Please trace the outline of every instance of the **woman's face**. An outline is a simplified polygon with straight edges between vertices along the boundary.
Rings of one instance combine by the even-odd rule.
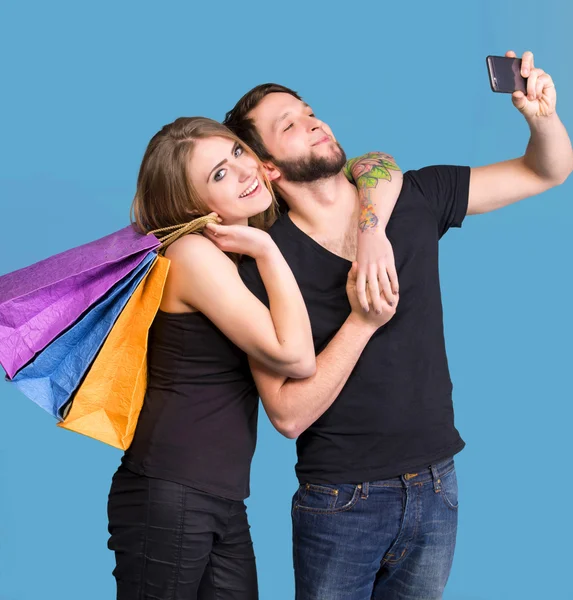
[[[212,137],[197,140],[191,158],[189,173],[196,191],[211,211],[216,212],[226,224],[246,224],[248,218],[263,212],[270,206],[272,199],[271,195],[264,183],[259,165],[253,156],[244,150],[242,146],[227,138],[221,137]]]

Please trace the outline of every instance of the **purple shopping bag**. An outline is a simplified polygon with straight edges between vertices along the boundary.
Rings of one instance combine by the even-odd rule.
[[[69,250],[12,273],[0,277],[0,362],[10,379],[24,365],[81,316],[87,309],[140,264],[146,256],[161,244],[153,235],[141,235],[131,225],[96,241]]]

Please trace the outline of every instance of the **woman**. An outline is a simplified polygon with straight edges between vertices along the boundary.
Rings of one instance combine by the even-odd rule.
[[[137,225],[145,232],[186,223],[195,217],[215,212],[223,225],[206,234],[182,236],[165,250],[171,264],[161,307],[150,331],[147,392],[133,441],[113,479],[108,505],[110,538],[109,547],[115,551],[118,599],[252,599],[258,598],[255,562],[244,502],[249,493],[249,473],[256,440],[258,395],[248,369],[247,354],[287,377],[304,378],[314,374],[315,362],[312,334],[306,309],[293,275],[265,229],[274,221],[276,204],[262,164],[242,142],[223,125],[205,118],[182,118],[165,127],[151,139],[141,165],[133,208]],[[243,253],[255,258],[270,299],[270,311],[249,292],[238,275],[236,257]]]

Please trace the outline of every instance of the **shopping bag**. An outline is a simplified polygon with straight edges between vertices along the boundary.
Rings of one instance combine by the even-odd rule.
[[[12,381],[23,393],[53,416],[62,420],[62,409],[79,386],[83,377],[91,365],[117,319],[138,286],[150,269],[156,256],[153,252],[145,257],[138,267],[119,282],[101,299],[95,304],[70,328],[52,342],[14,376]]]
[[[154,235],[142,235],[131,225],[93,242],[69,250],[12,273],[0,277],[0,363],[10,378],[35,355],[78,319],[85,311],[135,268],[149,253],[161,244]]]
[[[169,267],[169,259],[159,256],[146,278],[141,282],[117,320],[85,378],[64,413],[64,421],[57,426],[86,435],[121,449],[127,449],[131,443],[144,398],[147,381],[147,354],[148,332],[159,307]]]

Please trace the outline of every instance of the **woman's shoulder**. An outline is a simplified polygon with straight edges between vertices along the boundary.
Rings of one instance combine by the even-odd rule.
[[[200,234],[189,234],[180,238],[171,244],[167,249],[165,253],[165,257],[170,260],[173,265],[194,271],[201,271],[212,270],[213,267],[222,268],[227,265],[232,266],[233,262],[212,242],[207,238]]]
[[[171,244],[167,249],[165,253],[165,257],[172,261],[184,262],[191,261],[195,261],[205,257],[210,257],[223,254],[211,241],[202,235],[193,233],[183,236]]]

